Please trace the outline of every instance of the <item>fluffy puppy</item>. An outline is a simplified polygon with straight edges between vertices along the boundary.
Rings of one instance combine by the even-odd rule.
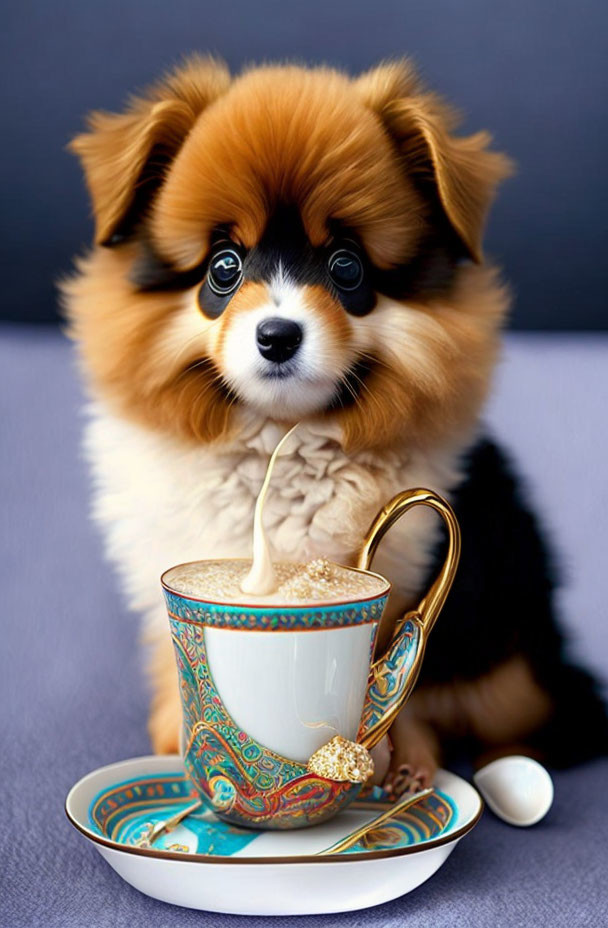
[[[180,710],[174,665],[158,578],[173,563],[206,557],[249,556],[253,506],[270,450],[287,425],[302,419],[294,454],[279,460],[266,516],[274,556],[302,561],[319,555],[350,564],[376,508],[398,490],[414,485],[430,486],[454,501],[464,531],[463,565],[448,607],[433,633],[420,687],[391,730],[393,750],[388,781],[397,792],[429,782],[445,748],[464,739],[475,755],[518,748],[555,760],[583,756],[606,743],[604,716],[587,675],[562,663],[561,640],[550,611],[551,582],[540,537],[496,446],[479,439],[478,420],[495,360],[509,297],[482,253],[483,220],[498,183],[510,172],[507,158],[488,149],[488,134],[458,136],[453,109],[422,87],[407,60],[387,62],[354,79],[333,69],[288,65],[248,68],[236,78],[214,58],[193,57],[117,114],[96,111],[71,147],[83,164],[96,222],[95,243],[61,290],[92,398],[86,444],[95,484],[94,509],[132,608],[143,612],[153,690],[149,732],[157,752],[177,749]],[[394,586],[378,644],[385,645],[396,617],[420,598],[444,543],[433,514],[415,511],[399,522],[382,544],[374,565]]]

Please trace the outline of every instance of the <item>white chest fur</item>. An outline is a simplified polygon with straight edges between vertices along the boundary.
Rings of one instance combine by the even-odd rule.
[[[148,630],[164,629],[166,621],[159,585],[160,573],[172,565],[192,559],[251,556],[251,532],[255,499],[262,482],[269,455],[284,429],[271,422],[247,423],[232,445],[193,448],[115,417],[93,405],[84,441],[94,480],[93,512],[104,531],[107,555],[118,568],[130,606],[143,613]],[[278,459],[265,510],[265,523],[274,558],[305,561],[320,555],[344,564],[352,563],[368,526],[379,507],[398,491],[413,486],[426,486],[446,495],[459,481],[456,450],[427,456],[404,449],[346,455],[339,446],[332,424],[301,425],[290,444],[296,451]],[[420,591],[438,529],[437,517],[419,508],[398,521],[382,543],[372,566],[391,581],[402,600],[413,600]]]

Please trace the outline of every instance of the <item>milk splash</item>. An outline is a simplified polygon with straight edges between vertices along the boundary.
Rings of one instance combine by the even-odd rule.
[[[240,588],[242,592],[255,595],[262,595],[272,593],[277,589],[278,584],[263,524],[263,509],[275,462],[290,437],[298,427],[298,422],[283,437],[276,446],[270,458],[263,483],[256,501],[253,528],[253,551],[251,568],[241,583]]]

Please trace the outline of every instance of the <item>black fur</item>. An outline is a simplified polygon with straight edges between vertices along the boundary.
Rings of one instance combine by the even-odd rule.
[[[384,271],[374,266],[353,233],[336,221],[331,221],[332,245],[314,249],[306,235],[299,213],[295,207],[284,206],[277,209],[269,221],[260,241],[248,252],[229,239],[230,227],[217,227],[212,238],[210,253],[224,240],[241,253],[243,260],[243,280],[269,282],[276,273],[280,262],[288,276],[298,285],[321,285],[340,301],[346,311],[353,316],[366,316],[375,308],[378,293],[400,300],[442,295],[450,290],[461,257],[458,244],[453,233],[438,221],[420,246],[417,256],[407,263]],[[140,254],[130,275],[131,282],[142,292],[181,290],[202,284],[199,299],[203,313],[214,319],[225,309],[236,290],[221,298],[206,285],[205,278],[210,255],[199,266],[187,271],[180,271],[156,252],[144,228],[140,232]],[[327,266],[330,255],[341,246],[357,253],[363,265],[364,273],[361,285],[350,291],[343,291],[332,282]]]
[[[503,452],[491,440],[483,439],[468,454],[466,479],[452,500],[462,531],[462,557],[453,589],[430,638],[419,682],[432,684],[462,679],[475,679],[515,654],[525,656],[538,683],[550,694],[555,708],[551,721],[528,741],[551,766],[566,766],[608,752],[608,719],[594,679],[568,660],[564,637],[554,616],[553,593],[556,583],[556,570],[536,518],[528,508],[516,477]],[[445,552],[445,537],[437,553],[436,572]]]

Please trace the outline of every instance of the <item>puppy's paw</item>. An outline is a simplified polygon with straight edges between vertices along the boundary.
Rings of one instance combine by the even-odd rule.
[[[415,767],[408,764],[402,764],[395,770],[391,770],[385,779],[383,785],[391,800],[396,800],[408,793],[413,794],[432,786],[435,772],[437,768],[432,766],[421,766]]]
[[[166,702],[153,706],[148,723],[148,729],[153,749],[156,754],[168,754],[179,753],[179,736],[182,718],[180,704],[172,702]]]
[[[382,785],[392,799],[396,799],[407,793],[414,793],[431,786],[439,765],[440,749],[436,734],[430,726],[406,713],[402,711],[391,728],[390,735],[393,749],[388,773]]]

